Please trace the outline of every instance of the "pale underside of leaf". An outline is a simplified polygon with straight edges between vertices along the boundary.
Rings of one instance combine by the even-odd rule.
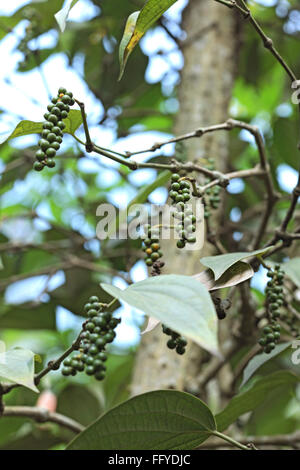
[[[226,271],[217,282],[214,280],[214,276],[212,270],[208,269],[200,273],[193,276],[192,277],[203,284],[209,291],[213,291],[218,289],[231,287],[245,281],[249,279],[253,276],[254,272],[252,268],[248,263],[242,262],[238,262]],[[158,326],[161,322],[153,317],[149,317],[145,328],[141,334],[149,333]]]
[[[101,284],[102,288],[111,295],[146,313],[148,316],[153,317],[162,322],[167,326],[194,341],[205,349],[216,355],[220,356],[218,348],[217,331],[218,323],[214,305],[206,288],[190,276],[168,275],[162,275],[158,277],[153,277],[136,283],[123,290],[107,284]]]
[[[55,18],[62,32],[64,32],[66,26],[66,22],[71,9],[72,9],[74,5],[79,1],[77,0],[68,0],[67,4],[60,10],[54,15]]]
[[[0,354],[0,377],[6,381],[22,385],[38,393],[39,391],[34,383],[34,360],[35,354],[31,351],[19,348],[21,349],[16,349],[7,351]]]
[[[148,317],[145,329],[141,332],[142,335],[150,332],[158,326],[161,322],[155,318],[153,317]]]
[[[254,272],[252,267],[247,263],[240,261],[231,266],[227,271],[226,270],[223,274],[217,281],[215,281],[213,272],[210,268],[200,273],[193,276],[196,280],[202,283],[209,291],[213,291],[218,289],[231,287],[236,285],[249,279],[253,276]]]
[[[257,250],[250,252],[239,252],[213,256],[201,258],[200,261],[203,265],[211,269],[214,273],[215,280],[217,281],[223,274],[227,270],[236,263],[243,260],[266,253],[272,247],[270,246],[265,248]]]

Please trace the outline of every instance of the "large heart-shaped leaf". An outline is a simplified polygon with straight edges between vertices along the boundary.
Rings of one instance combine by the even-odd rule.
[[[120,70],[119,80],[122,78],[127,61],[129,56],[137,44],[146,32],[153,24],[154,22],[158,20],[167,9],[174,4],[178,0],[148,0],[147,2],[141,11],[137,11],[131,14],[128,19],[125,28],[122,40],[120,44],[119,52]]]
[[[208,257],[204,257],[200,259],[201,263],[212,270],[214,273],[216,282],[222,275],[224,273],[232,266],[236,263],[245,259],[251,257],[258,255],[261,255],[267,252],[271,247],[261,249],[250,252],[239,252],[213,256]]]
[[[271,353],[267,354],[264,353],[258,354],[252,359],[248,363],[243,372],[243,379],[240,388],[242,388],[245,384],[261,366],[281,353],[291,346],[293,342],[287,342],[276,345],[274,349]]]
[[[0,353],[0,377],[6,381],[19,384],[24,386],[36,392],[40,392],[37,388],[34,383],[34,359],[35,355],[32,351],[24,349],[15,349]]]
[[[13,132],[9,132],[4,134],[1,134],[0,139],[0,144],[1,144],[14,138],[32,134],[40,134],[43,130],[43,122],[35,122],[27,120],[22,120],[24,121],[19,122]],[[82,123],[82,118],[80,110],[70,110],[69,114],[67,118],[63,120],[66,126],[63,132],[73,135],[78,128]]]
[[[262,377],[248,386],[244,387],[239,394],[232,399],[224,410],[215,416],[217,424],[218,431],[224,431],[231,424],[236,421],[237,418],[247,412],[252,411],[264,401],[273,390],[283,385],[289,386],[291,384],[296,384],[300,381],[300,377],[288,371],[278,371],[269,375]]]
[[[194,279],[189,276],[175,275],[162,275],[157,277],[153,277],[136,283],[123,290],[107,284],[101,284],[101,287],[112,296],[124,301],[133,307],[141,310],[149,316],[156,318],[174,330],[191,339],[207,350],[214,354],[219,355],[217,337],[217,318],[214,305],[206,288]]]
[[[109,411],[75,438],[66,449],[71,450],[167,450],[185,450],[194,449],[208,438],[216,429],[214,417],[209,408],[202,401],[191,395],[183,392],[175,391],[159,390],[134,397]]]

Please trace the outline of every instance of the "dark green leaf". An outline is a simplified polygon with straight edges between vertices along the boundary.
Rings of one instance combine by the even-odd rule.
[[[295,384],[299,382],[300,378],[288,371],[279,371],[263,377],[243,388],[239,394],[234,397],[223,411],[216,415],[217,429],[221,432],[228,428],[229,425],[236,421],[238,417],[250,411],[252,411],[263,402],[274,389],[283,385]]]
[[[200,400],[184,392],[161,390],[139,395],[112,409],[74,439],[68,447],[69,450],[125,450],[136,449],[143,450],[147,449],[156,450],[162,450],[193,449],[206,440],[216,428],[214,417],[208,407]]]

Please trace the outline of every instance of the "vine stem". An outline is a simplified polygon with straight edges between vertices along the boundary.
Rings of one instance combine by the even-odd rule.
[[[252,450],[253,448],[253,447],[251,448],[243,444],[242,444],[234,439],[218,431],[213,431],[212,434],[213,435],[222,439],[228,442],[234,446],[237,447],[242,450]]]

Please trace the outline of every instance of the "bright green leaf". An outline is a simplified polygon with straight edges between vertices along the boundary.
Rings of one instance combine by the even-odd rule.
[[[137,19],[141,11],[136,11],[129,16],[127,21],[124,32],[123,37],[120,44],[119,51],[120,70],[119,81],[122,78],[127,61],[132,49],[130,51],[130,42],[132,37],[135,30]]]
[[[0,377],[6,381],[19,384],[24,386],[36,392],[40,392],[37,388],[34,383],[34,360],[35,354],[31,351],[24,349],[13,349],[0,354]]]
[[[40,134],[43,129],[43,122],[36,122],[24,120],[18,124],[12,133],[9,132],[1,135],[0,138],[0,144],[1,144],[14,138],[32,134]],[[82,122],[81,112],[78,110],[70,110],[69,114],[67,118],[63,120],[66,126],[63,132],[73,135],[78,128]]]
[[[294,374],[288,371],[279,371],[262,377],[253,383],[251,383],[232,399],[223,411],[216,415],[217,429],[221,432],[228,428],[229,425],[236,421],[238,417],[250,411],[252,411],[263,402],[274,389],[283,385],[295,384],[300,381],[300,377],[298,377]]]
[[[216,429],[214,417],[208,407],[200,400],[193,396],[183,392],[175,391],[159,390],[134,397],[109,411],[74,439],[68,447],[67,450],[131,450],[135,449],[142,450],[148,449],[153,450],[185,450],[194,449],[208,438]]]
[[[218,349],[217,332],[217,317],[215,311],[214,305],[206,288],[200,283],[190,276],[174,275],[162,275],[158,277],[152,277],[134,284],[123,290],[107,284],[101,284],[101,287],[112,296],[124,301],[133,307],[141,310],[149,316],[156,318],[174,330],[191,339],[204,348],[214,354],[219,355]]]
[[[153,23],[159,19],[166,10],[174,4],[178,0],[148,0],[141,11],[137,11],[131,14],[128,19],[125,28],[122,40],[120,44],[119,52],[120,68],[120,73],[119,80],[122,78],[127,61],[129,56],[137,44],[146,32],[153,24]]]
[[[271,247],[265,248],[250,252],[239,252],[201,258],[200,260],[202,264],[209,268],[213,271],[215,276],[215,280],[218,280],[222,275],[226,271],[232,266],[236,263],[247,258],[252,257],[256,255],[261,255],[267,252]]]

